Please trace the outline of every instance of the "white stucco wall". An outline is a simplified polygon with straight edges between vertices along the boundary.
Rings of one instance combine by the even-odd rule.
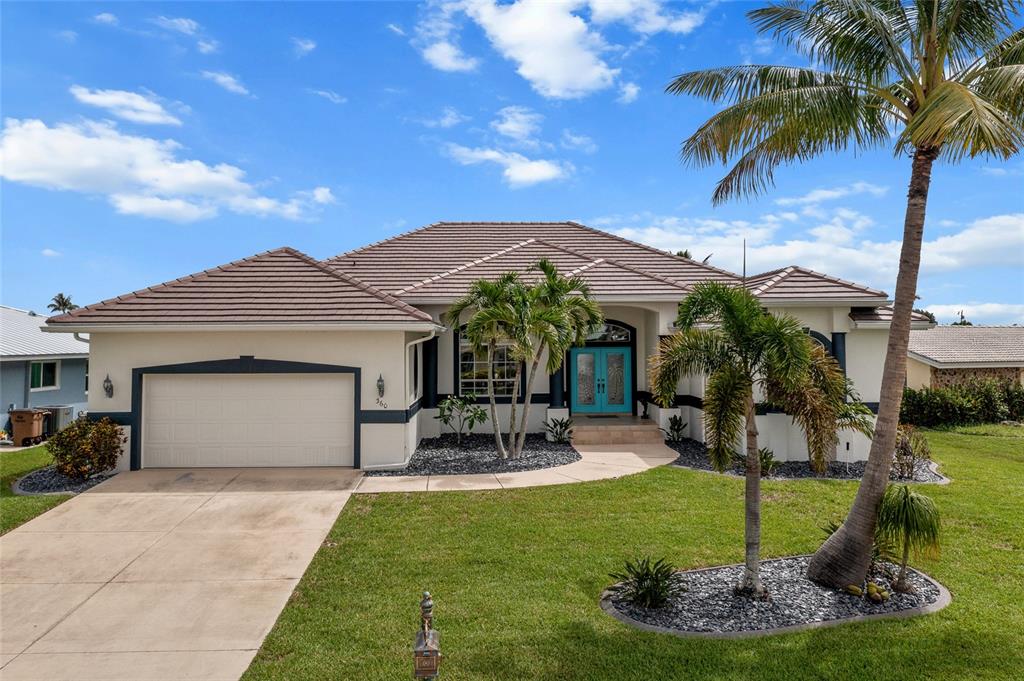
[[[361,368],[362,410],[405,410],[409,405],[405,358],[406,334],[399,331],[322,331],[240,332],[92,333],[90,347],[90,375],[95,385],[99,385],[108,374],[114,386],[114,397],[107,398],[102,389],[90,390],[89,410],[93,412],[129,412],[131,408],[131,378],[133,369],[161,365],[237,358],[242,355],[265,359],[342,365]],[[372,424],[364,423],[361,430],[361,462],[364,468],[404,462],[411,453],[412,437],[407,435],[407,423]],[[378,376],[383,376],[386,388],[383,404],[376,403]]]

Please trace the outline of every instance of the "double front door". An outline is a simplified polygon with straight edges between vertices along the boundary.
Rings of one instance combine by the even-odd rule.
[[[630,413],[632,409],[632,366],[631,347],[585,347],[573,349],[570,354],[570,384],[571,410],[576,413]]]

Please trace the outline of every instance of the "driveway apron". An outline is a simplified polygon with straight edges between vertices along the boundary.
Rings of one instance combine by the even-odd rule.
[[[237,680],[248,666],[360,478],[358,470],[331,468],[295,468],[291,469],[164,469],[123,473],[40,516],[0,538],[0,680],[5,681],[103,681]]]

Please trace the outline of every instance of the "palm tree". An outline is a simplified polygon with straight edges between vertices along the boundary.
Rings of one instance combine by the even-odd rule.
[[[63,314],[79,308],[79,306],[73,303],[70,296],[67,296],[62,293],[57,293],[52,299],[51,303],[48,304],[48,309],[52,312],[57,312]]]
[[[532,269],[540,272],[541,279],[528,290],[521,300],[519,329],[516,335],[522,342],[519,346],[519,353],[530,366],[527,376],[522,415],[511,458],[520,456],[524,447],[534,382],[543,354],[547,353],[546,371],[551,375],[563,365],[565,353],[571,347],[584,345],[588,335],[604,321],[603,313],[591,295],[589,285],[581,276],[562,276],[555,265],[544,258]]]
[[[868,567],[878,507],[888,483],[903,388],[911,314],[915,297],[928,192],[933,164],[939,158],[952,162],[983,156],[1008,159],[1024,146],[1024,29],[1014,27],[1020,0],[793,0],[748,12],[757,30],[801,52],[815,67],[752,65],[716,68],[679,75],[668,87],[669,93],[694,95],[726,105],[683,143],[681,157],[699,166],[737,161],[714,190],[713,203],[762,192],[773,184],[773,171],[781,164],[807,160],[826,152],[887,148],[912,159],[900,261],[875,432],[865,474],[846,521],[812,558],[807,575],[816,581],[837,587],[862,582]]]
[[[464,313],[470,311],[471,315],[463,331],[474,352],[481,351],[485,353],[487,365],[487,387],[490,409],[490,418],[495,436],[497,450],[500,457],[505,460],[508,456],[497,414],[494,386],[493,363],[498,345],[508,341],[516,319],[513,301],[522,297],[523,286],[517,274],[509,272],[501,276],[496,281],[476,280],[465,295],[452,304],[445,314],[446,324],[458,326]]]
[[[902,555],[900,571],[894,589],[903,592],[913,591],[906,581],[906,573],[909,554],[912,550],[918,554],[933,554],[938,551],[939,543],[940,519],[939,513],[932,499],[926,496],[913,491],[906,485],[891,485],[886,490],[879,511],[878,522],[880,533],[894,543],[902,546]]]
[[[822,461],[835,447],[839,404],[846,395],[845,379],[834,361],[823,361],[823,353],[804,332],[799,321],[790,315],[772,315],[765,312],[756,298],[746,290],[712,282],[694,284],[691,294],[680,305],[676,325],[680,330],[661,341],[659,353],[651,359],[650,380],[656,400],[665,407],[673,405],[680,376],[700,373],[707,377],[704,405],[706,436],[711,463],[721,472],[731,465],[733,451],[745,432],[746,461],[745,492],[745,571],[736,591],[761,598],[766,594],[759,572],[760,529],[760,464],[754,390],[764,392],[769,403],[785,408],[806,432],[811,461]]]

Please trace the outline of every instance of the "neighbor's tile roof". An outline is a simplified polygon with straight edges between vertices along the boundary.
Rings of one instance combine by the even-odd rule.
[[[863,322],[892,323],[893,308],[890,306],[881,306],[879,307],[856,307],[852,308],[849,317],[856,322]],[[934,322],[927,316],[917,311],[912,311],[911,320],[913,326],[925,326],[929,327],[934,326]]]
[[[42,331],[41,326],[46,322],[46,317],[32,312],[6,306],[0,306],[0,356],[11,357],[87,356],[89,351],[88,343],[76,339],[70,334],[53,334]]]
[[[859,299],[887,299],[887,294],[882,291],[820,273],[798,266],[790,266],[746,278],[745,286],[756,296],[764,301],[804,300],[808,299],[819,300],[836,299],[840,300]]]
[[[685,286],[704,280],[739,282],[737,275],[573,222],[515,223],[496,222],[490,223],[440,222],[328,259],[326,263],[392,293],[452,270],[470,265],[474,261],[489,257],[531,239],[567,249],[591,262],[603,258]],[[647,290],[642,277],[629,289],[620,292],[642,294]]]
[[[909,346],[909,351],[938,363],[949,364],[1013,364],[1024,365],[1024,327],[940,326],[929,330],[911,331]]]
[[[198,323],[359,323],[432,321],[429,315],[344,273],[328,268],[318,261],[291,248],[281,248],[85,307],[51,319],[47,323],[53,325],[89,323],[189,324]]]

